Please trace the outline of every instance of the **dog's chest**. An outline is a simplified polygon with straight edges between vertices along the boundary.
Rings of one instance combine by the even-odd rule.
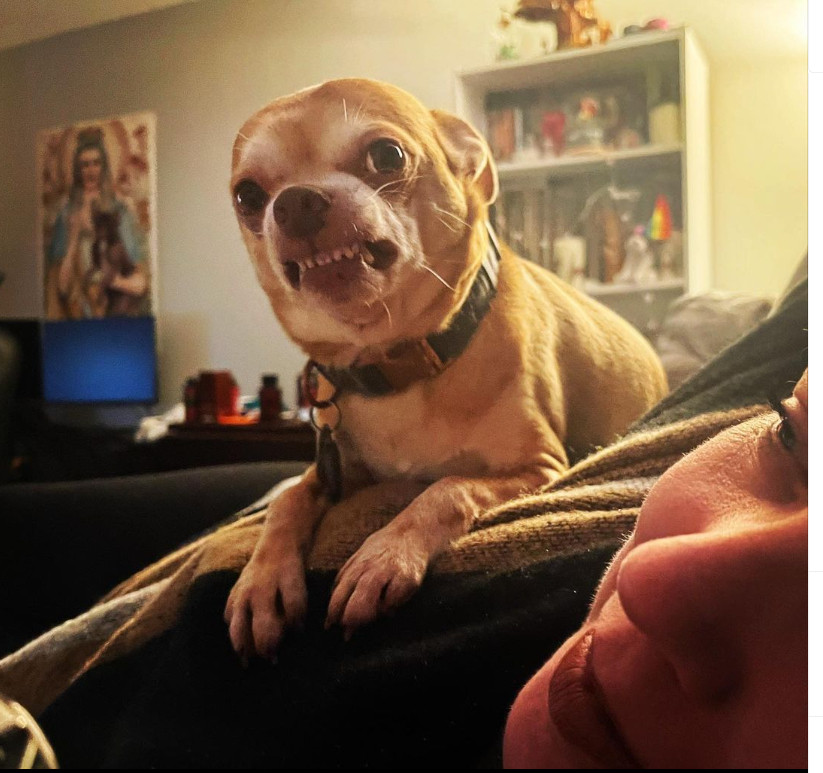
[[[505,394],[495,407],[482,413],[474,413],[464,404],[461,410],[455,410],[452,401],[434,399],[413,389],[404,394],[385,399],[354,398],[346,406],[339,436],[344,459],[355,460],[365,465],[375,479],[406,477],[423,480],[435,480],[448,475],[465,476],[485,475],[510,466],[522,453],[523,443],[518,421],[504,406],[509,403]]]

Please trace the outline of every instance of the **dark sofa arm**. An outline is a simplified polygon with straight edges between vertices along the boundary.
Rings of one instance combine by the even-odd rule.
[[[304,472],[307,462],[266,462],[209,467],[146,475],[67,482],[6,485],[0,491],[0,652],[8,652],[46,629],[84,611],[120,581],[258,499],[281,480]]]

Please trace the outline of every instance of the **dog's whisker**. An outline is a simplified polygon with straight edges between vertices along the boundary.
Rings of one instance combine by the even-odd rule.
[[[391,185],[395,185],[401,181],[397,180],[393,180],[385,183],[377,188],[372,192],[368,198],[370,200],[379,194],[384,189]]]
[[[457,292],[455,288],[451,286],[448,282],[433,269],[425,263],[421,263],[421,267],[432,275],[446,287],[453,292]]]
[[[380,193],[385,187],[388,183],[374,191],[372,194],[370,194],[366,200],[367,202],[371,202],[374,198],[378,197]],[[384,199],[385,203],[390,206],[390,203]]]
[[[241,140],[242,140],[249,144],[256,145],[267,145],[269,139],[244,135],[242,132],[238,132],[233,145],[233,151],[237,150]]]
[[[465,226],[470,227],[470,224],[453,213],[440,207],[434,202],[432,202],[432,206],[436,211],[446,215],[452,218]]]
[[[446,221],[441,217],[437,216],[437,218],[446,228],[454,233],[459,233],[460,229],[454,226]]]
[[[401,186],[421,178],[423,176],[419,174],[406,178],[402,178],[395,180],[391,180],[378,187],[369,196],[367,200],[371,200],[373,198],[389,186],[396,185]]]
[[[458,264],[462,266],[465,262],[463,260],[455,259],[442,259],[438,260],[439,263],[448,264]]]
[[[381,303],[386,312],[390,330],[393,326],[393,322],[390,310],[385,301],[381,300]]]
[[[348,123],[348,119],[347,106],[345,98],[343,98],[342,101],[344,116],[344,122]]]

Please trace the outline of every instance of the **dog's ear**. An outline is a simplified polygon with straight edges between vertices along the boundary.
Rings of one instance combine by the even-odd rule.
[[[484,138],[467,122],[450,113],[436,109],[431,111],[437,128],[438,140],[446,155],[452,169],[459,177],[468,178],[480,191],[486,204],[492,204],[498,196],[498,176],[489,148]]]

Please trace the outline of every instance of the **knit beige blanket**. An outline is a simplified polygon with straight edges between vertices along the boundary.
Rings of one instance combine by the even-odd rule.
[[[634,434],[589,456],[543,490],[524,494],[481,515],[472,531],[454,542],[450,549],[433,563],[430,572],[446,573],[515,569],[550,558],[618,542],[630,534],[643,500],[656,479],[678,459],[721,430],[765,411],[765,405],[724,412],[709,413],[647,432]],[[192,583],[202,574],[222,570],[240,570],[248,560],[261,531],[264,511],[237,518],[171,554],[121,583],[85,615],[62,625],[0,661],[0,692],[20,702],[37,716],[78,677],[101,664],[126,655],[174,625]],[[333,507],[321,523],[308,562],[309,570],[334,570],[340,567],[368,535],[387,522],[424,489],[421,484],[394,481],[367,489]],[[275,497],[281,487],[275,487],[266,499]]]

